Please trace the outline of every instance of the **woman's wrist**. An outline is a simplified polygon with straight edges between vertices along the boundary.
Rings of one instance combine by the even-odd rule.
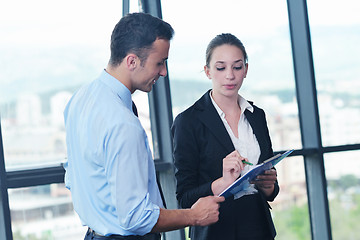
[[[233,181],[225,179],[223,178],[225,177],[221,177],[216,180],[212,182],[211,187],[211,189],[214,195],[218,195],[229,186],[231,185]]]

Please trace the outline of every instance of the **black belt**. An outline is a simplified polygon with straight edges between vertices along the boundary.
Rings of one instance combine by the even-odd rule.
[[[99,239],[105,239],[109,240],[113,239],[120,240],[160,240],[161,238],[161,237],[160,233],[149,233],[143,236],[137,235],[130,235],[126,236],[115,234],[107,236],[105,236],[96,232],[90,228],[88,228],[87,235],[90,234],[97,237]]]

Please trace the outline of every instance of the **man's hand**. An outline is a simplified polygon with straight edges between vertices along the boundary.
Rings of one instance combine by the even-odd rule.
[[[207,196],[209,197],[200,198],[196,203],[195,202],[191,208],[192,213],[193,223],[192,225],[204,226],[212,224],[218,221],[219,215],[219,203],[224,201],[225,199],[224,197],[212,196]]]
[[[204,226],[212,224],[218,221],[219,215],[219,203],[225,201],[224,197],[209,196],[207,197],[201,198],[189,209],[166,209],[160,208],[160,214],[157,222],[151,231],[152,232],[163,232],[170,231],[182,228],[189,226],[193,226],[197,225],[200,226]]]

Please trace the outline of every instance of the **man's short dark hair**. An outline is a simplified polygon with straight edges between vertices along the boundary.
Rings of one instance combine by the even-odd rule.
[[[143,63],[147,58],[153,42],[157,39],[171,40],[174,34],[174,31],[170,24],[158,18],[146,13],[131,13],[123,17],[116,25],[111,36],[111,55],[109,63],[114,66],[120,64],[126,55],[130,53],[136,54]]]

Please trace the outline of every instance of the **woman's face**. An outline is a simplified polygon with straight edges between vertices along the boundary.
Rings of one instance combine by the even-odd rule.
[[[219,46],[214,49],[209,63],[209,67],[205,66],[204,68],[205,72],[209,79],[211,79],[213,84],[213,94],[226,96],[228,97],[237,96],[240,88],[247,73],[248,66],[245,62],[244,55],[241,49],[237,47],[232,45],[225,44],[220,46]]]

